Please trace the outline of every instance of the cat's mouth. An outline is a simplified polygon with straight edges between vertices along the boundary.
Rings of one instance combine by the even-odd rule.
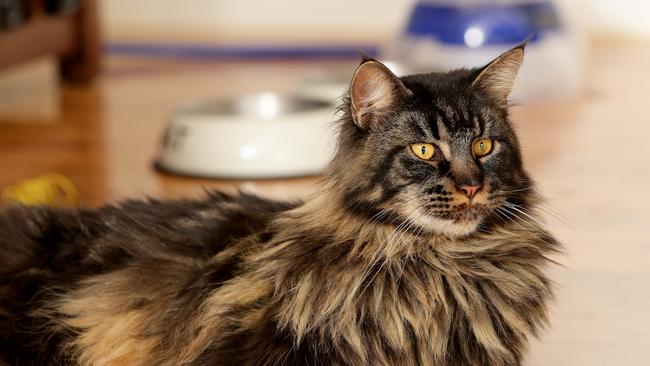
[[[431,232],[442,234],[453,238],[457,238],[472,234],[476,230],[489,214],[489,207],[483,204],[478,204],[458,203],[460,204],[451,205],[443,211],[426,212],[425,215],[418,216],[414,221]]]
[[[412,210],[421,214],[411,216],[413,221],[419,226],[429,232],[441,234],[454,238],[457,238],[472,234],[491,213],[490,205],[486,203],[466,200],[454,200],[444,204],[436,203],[434,207],[428,207]]]
[[[448,213],[445,218],[449,219],[455,222],[461,223],[465,223],[479,221],[486,217],[489,213],[489,210],[487,206],[483,204],[471,203],[463,203],[458,205],[451,207]]]

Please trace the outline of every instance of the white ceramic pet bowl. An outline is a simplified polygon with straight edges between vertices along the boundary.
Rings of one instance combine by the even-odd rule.
[[[183,175],[216,178],[273,178],[316,175],[331,158],[335,150],[336,139],[332,125],[334,110],[331,103],[298,96],[282,95],[266,92],[234,98],[203,102],[181,107],[172,115],[164,136],[161,150],[156,164],[161,170]]]

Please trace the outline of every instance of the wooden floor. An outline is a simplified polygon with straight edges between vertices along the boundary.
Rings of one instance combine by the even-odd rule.
[[[523,144],[526,164],[549,199],[547,221],[552,230],[567,245],[567,254],[560,259],[564,266],[551,269],[559,290],[552,316],[552,325],[532,347],[526,365],[650,365],[650,151],[650,44],[603,42],[594,45],[589,70],[589,82],[584,96],[576,100],[544,105],[516,107],[513,115]],[[174,197],[200,195],[203,187],[231,189],[242,186],[276,197],[301,196],[313,190],[314,178],[254,182],[232,181],[202,181],[159,174],[151,167],[165,119],[178,104],[196,99],[262,89],[291,90],[301,77],[323,64],[295,62],[254,63],[231,62],[215,63],[111,58],[107,60],[105,75],[92,86],[57,86],[52,65],[45,61],[0,73],[0,188],[20,180],[53,171],[69,176],[78,188],[84,205],[97,205],[110,200],[143,196]]]

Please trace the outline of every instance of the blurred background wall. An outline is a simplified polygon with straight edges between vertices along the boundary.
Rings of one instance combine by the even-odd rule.
[[[157,40],[238,41],[297,41],[330,40],[335,41],[376,40],[385,39],[395,34],[403,23],[413,2],[409,0],[340,0],[318,1],[292,0],[266,0],[262,1],[246,0],[113,0],[102,2],[105,34],[111,39],[120,39],[138,37]],[[573,23],[591,34],[613,36],[650,37],[650,23],[646,18],[650,11],[650,0],[558,0],[557,4],[565,10],[565,14]],[[337,27],[331,27],[334,19]]]

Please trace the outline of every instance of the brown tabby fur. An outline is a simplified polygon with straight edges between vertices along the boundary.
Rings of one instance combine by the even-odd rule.
[[[140,285],[132,281],[139,276],[137,269],[126,269],[83,281],[77,290],[59,299],[50,309],[63,315],[62,327],[82,330],[67,346],[83,365],[175,365],[190,364],[233,332],[254,332],[271,318],[295,335],[297,345],[307,336],[343,355],[348,364],[425,365],[455,364],[478,365],[510,365],[519,362],[527,334],[534,334],[546,320],[546,302],[550,296],[550,284],[542,272],[552,247],[544,244],[548,237],[522,223],[514,223],[487,235],[480,234],[459,241],[441,237],[423,237],[408,233],[394,234],[395,227],[342,216],[330,195],[324,195],[279,217],[273,224],[281,229],[271,243],[263,245],[244,242],[215,256],[213,262],[228,261],[240,255],[247,271],[211,293],[173,339],[161,339],[155,335],[146,335],[146,330],[161,320],[169,297],[175,293],[174,279]],[[153,299],[151,306],[134,309],[125,300],[146,289]],[[306,236],[311,230],[329,236],[334,244],[302,243],[293,239]],[[366,283],[364,274],[376,262],[384,265],[371,284]],[[379,253],[377,245],[392,237],[394,246]],[[272,350],[280,358],[287,349]],[[458,358],[449,360],[450,349]]]

